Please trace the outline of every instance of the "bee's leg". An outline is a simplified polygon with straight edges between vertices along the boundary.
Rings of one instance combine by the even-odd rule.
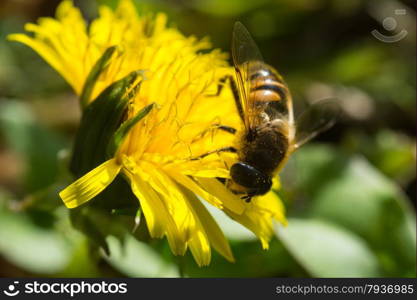
[[[229,126],[218,124],[214,124],[212,127],[208,128],[201,132],[195,137],[193,139],[191,142],[192,143],[196,142],[204,138],[207,133],[214,130],[221,130],[227,132],[231,134],[234,134],[238,131],[234,128]]]
[[[250,203],[252,198],[252,196],[246,195],[247,196],[243,196],[240,198],[246,202],[246,203]]]
[[[211,151],[208,152],[198,156],[190,158],[190,160],[198,160],[203,158],[209,155],[223,152],[236,153],[237,153],[237,149],[233,147],[224,147],[222,148],[221,148]]]
[[[223,184],[226,184],[226,178],[216,177],[217,180]]]
[[[232,91],[235,102],[236,107],[238,111],[240,117],[243,122],[244,122],[244,114],[242,105],[240,99],[238,90],[237,85],[232,75],[228,75],[220,79],[220,83],[219,83],[217,92],[212,96],[219,96],[223,88],[226,81],[228,80]]]
[[[214,94],[209,96],[215,97],[220,95],[223,88],[226,82],[229,78],[230,77],[232,76],[228,75],[226,76],[225,76],[221,78],[220,77],[219,83],[217,87],[217,92]]]
[[[229,126],[223,125],[218,124],[217,126],[216,124],[216,127],[217,129],[225,131],[232,134],[235,134],[237,130],[234,128]]]
[[[220,130],[233,134],[234,134],[238,131],[236,129],[230,126],[219,124],[213,124],[211,127],[203,131],[200,135],[203,136],[208,132],[212,130]]]
[[[232,189],[229,187],[228,187],[231,192],[236,195],[241,195],[240,198],[241,199],[245,201],[247,203],[251,202],[251,199],[256,195],[250,194],[252,193],[247,193],[243,191],[240,191]],[[227,180],[222,178],[221,179],[223,180],[221,180],[218,178],[217,178],[218,180],[222,182],[222,183],[227,185]]]

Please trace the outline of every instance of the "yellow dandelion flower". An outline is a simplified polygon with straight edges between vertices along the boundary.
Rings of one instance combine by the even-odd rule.
[[[272,235],[272,219],[285,223],[284,210],[281,202],[273,192],[261,197],[254,198],[251,203],[246,203],[228,190],[217,178],[229,178],[229,167],[237,160],[234,153],[221,153],[208,155],[200,159],[190,159],[202,154],[235,144],[235,136],[227,132],[215,129],[219,123],[239,130],[241,126],[230,89],[226,86],[219,95],[215,96],[220,79],[233,71],[225,60],[226,56],[218,50],[207,52],[210,46],[209,41],[183,36],[177,29],[166,27],[166,15],[139,16],[130,0],[121,0],[116,10],[103,6],[99,8],[99,16],[88,27],[79,11],[70,0],[64,0],[57,10],[56,18],[41,18],[37,24],[27,24],[25,30],[35,33],[33,37],[22,34],[12,34],[9,39],[23,43],[31,47],[65,78],[87,107],[111,84],[125,77],[133,71],[141,70],[144,74],[135,84],[140,88],[132,92],[125,119],[130,120],[145,108],[155,104],[143,118],[131,128],[113,156],[85,174],[61,192],[60,196],[68,208],[75,208],[92,199],[106,188],[118,174],[123,174],[140,203],[150,235],[155,238],[166,237],[174,255],[183,255],[189,248],[199,266],[210,264],[211,246],[229,261],[234,260],[230,247],[221,230],[202,202],[207,201],[256,234],[265,250]],[[91,91],[83,90],[90,73],[105,51],[114,46],[118,47],[98,77]]]

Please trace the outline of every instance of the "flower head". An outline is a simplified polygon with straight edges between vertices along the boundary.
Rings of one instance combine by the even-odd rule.
[[[182,256],[189,247],[198,265],[206,265],[210,262],[211,246],[227,259],[233,261],[232,252],[221,230],[203,204],[201,199],[222,210],[233,219],[250,229],[260,238],[263,248],[267,248],[272,234],[272,219],[285,222],[282,204],[273,192],[261,197],[254,198],[251,203],[246,203],[227,189],[217,178],[229,178],[229,167],[237,160],[234,153],[216,153],[203,155],[235,144],[236,138],[233,134],[218,129],[219,124],[240,130],[242,126],[235,108],[232,93],[226,85],[220,94],[216,94],[221,78],[233,72],[225,60],[226,56],[218,50],[207,52],[210,46],[209,41],[183,36],[177,29],[166,27],[166,15],[139,16],[130,0],[121,0],[115,12],[106,6],[100,7],[99,17],[88,26],[83,19],[79,10],[68,0],[64,0],[58,8],[56,18],[41,18],[38,24],[27,24],[25,29],[35,33],[34,38],[21,34],[10,35],[10,39],[19,41],[31,47],[65,78],[77,94],[81,95],[91,69],[109,47],[118,46],[105,69],[100,74],[86,102],[91,103],[112,83],[123,78],[133,71],[141,71],[144,75],[140,77],[129,103],[126,115],[127,120],[134,118],[143,108],[155,102],[154,108],[130,130],[114,156],[87,173],[62,191],[60,195],[67,207],[74,208],[92,199],[107,187],[118,174],[123,174],[140,203],[150,235],[157,238],[166,236],[174,254]]]

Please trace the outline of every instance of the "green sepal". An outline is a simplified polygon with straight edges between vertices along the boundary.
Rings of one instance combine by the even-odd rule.
[[[101,57],[95,64],[88,75],[83,87],[80,97],[80,104],[83,109],[87,107],[93,90],[97,80],[100,74],[106,69],[111,58],[116,49],[116,45],[111,47],[107,48],[103,55]]]
[[[126,93],[128,89],[137,79],[142,74],[136,70],[120,80],[115,82],[108,87],[92,102],[85,108],[75,140],[72,159],[70,165],[71,172],[78,178],[107,160],[106,150],[109,143],[122,122],[129,100],[134,95],[131,93]]]
[[[136,124],[141,120],[154,108],[155,104],[156,103],[153,103],[145,107],[140,111],[132,118],[125,121],[117,130],[110,141],[107,148],[107,155],[110,157],[114,156],[114,155],[126,136],[133,127]]]
[[[69,169],[77,179],[113,156],[127,134],[135,124],[146,116],[153,107],[153,103],[143,109],[133,118],[123,123],[131,97],[137,93],[141,82],[134,86],[140,76],[144,79],[143,71],[135,71],[106,88],[97,98],[85,107],[76,137]],[[106,237],[112,235],[120,239],[123,232],[130,232],[135,226],[135,216],[140,209],[138,200],[132,192],[129,185],[120,173],[106,189],[87,204],[71,210],[71,223],[79,230],[84,233],[95,246],[100,247],[109,255]],[[83,90],[82,96],[85,102],[91,96],[91,92],[98,77],[114,50],[109,49],[96,64],[95,70],[91,71],[87,82]],[[144,222],[140,222],[140,235],[146,236],[147,229]]]

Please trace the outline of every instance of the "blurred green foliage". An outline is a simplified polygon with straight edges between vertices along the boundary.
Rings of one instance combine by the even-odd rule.
[[[414,137],[416,116],[415,53],[415,12],[411,1],[273,0],[248,0],[136,1],[139,12],[164,11],[170,16],[170,22],[187,34],[210,37],[214,46],[229,52],[231,32],[236,19],[245,24],[256,40],[266,62],[276,67],[288,81],[296,103],[310,103],[323,98],[337,98],[344,113],[338,124],[293,155],[293,169],[284,174],[282,195],[288,211],[289,227],[276,227],[277,238],[272,241],[268,251],[264,251],[251,233],[213,208],[207,205],[231,242],[237,263],[231,264],[215,253],[210,267],[198,268],[189,254],[182,258],[173,257],[165,240],[150,240],[142,225],[132,234],[135,225],[132,219],[117,212],[110,216],[97,209],[78,224],[92,229],[89,236],[99,237],[94,242],[71,226],[70,213],[62,205],[56,193],[71,180],[67,172],[68,152],[79,122],[79,108],[77,100],[65,82],[29,48],[5,40],[6,34],[22,31],[24,23],[53,12],[58,0],[48,1],[18,2],[7,0],[0,5],[0,276],[78,276],[195,277],[255,277],[278,276],[329,277],[416,277],[416,266],[415,175],[416,154]],[[397,17],[398,30],[407,29],[408,35],[397,43],[384,43],[373,37],[370,33],[374,28],[387,35],[394,35],[381,26],[384,17]],[[117,0],[76,1],[89,21],[95,16],[98,3],[116,6]],[[406,9],[406,16],[394,15],[394,9]],[[109,256],[100,245],[107,245]],[[104,237],[110,231],[114,236]]]

